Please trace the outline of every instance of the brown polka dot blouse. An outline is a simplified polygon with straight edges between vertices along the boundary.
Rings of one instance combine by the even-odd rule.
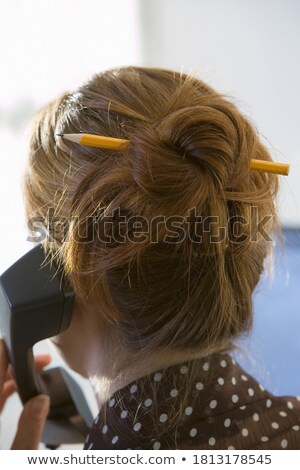
[[[105,420],[101,411],[95,420],[86,440],[84,449],[261,449],[300,449],[300,397],[275,397],[239,366],[229,354],[216,354],[207,359],[198,359],[166,368],[139,379],[116,392],[104,407],[107,411]],[[185,408],[181,409],[181,396],[190,371],[191,361],[196,369],[196,378],[192,392],[189,396]],[[173,413],[177,413],[181,416],[179,425],[174,428],[167,426]]]

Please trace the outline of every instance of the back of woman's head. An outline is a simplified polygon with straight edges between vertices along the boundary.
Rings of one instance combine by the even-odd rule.
[[[252,294],[262,272],[264,260],[272,244],[269,235],[276,226],[274,199],[277,192],[277,176],[249,170],[250,158],[270,160],[270,155],[260,141],[254,128],[230,101],[199,80],[176,72],[151,68],[127,67],[95,75],[73,93],[67,93],[42,109],[37,116],[30,146],[30,159],[25,181],[25,192],[28,216],[40,216],[46,228],[52,210],[52,228],[59,219],[65,222],[64,230],[48,230],[45,247],[60,259],[79,300],[99,306],[99,318],[117,325],[128,350],[157,350],[163,348],[186,348],[205,353],[221,349],[240,333],[249,329],[252,319]],[[88,133],[128,139],[131,145],[121,150],[115,151],[80,145],[57,137],[59,133]]]

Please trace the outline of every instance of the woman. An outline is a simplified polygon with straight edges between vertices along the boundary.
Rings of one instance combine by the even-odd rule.
[[[29,160],[24,186],[27,217],[40,217],[46,232],[45,247],[60,264],[72,284],[77,300],[70,328],[52,340],[71,367],[91,380],[99,401],[100,411],[86,440],[85,449],[298,449],[300,442],[299,432],[300,402],[292,397],[274,397],[236,364],[229,354],[237,337],[251,328],[253,312],[252,296],[272,247],[272,240],[278,227],[274,202],[278,189],[278,177],[272,174],[254,171],[249,168],[251,158],[272,161],[251,124],[232,103],[200,80],[176,72],[152,68],[125,67],[95,75],[73,93],[66,93],[42,109],[36,119],[30,145]],[[84,146],[66,139],[67,134],[86,133],[129,140],[129,145],[117,150]]]

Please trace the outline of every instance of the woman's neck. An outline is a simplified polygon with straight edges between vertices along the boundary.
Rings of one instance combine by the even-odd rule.
[[[179,351],[141,352],[129,353],[125,347],[121,337],[119,328],[115,325],[106,324],[101,318],[98,310],[91,306],[80,307],[77,305],[74,310],[70,327],[64,332],[51,339],[69,366],[78,373],[89,379],[95,391],[99,406],[106,402],[116,391],[121,389],[130,383],[157,370],[165,368],[175,364],[200,357],[200,353],[185,351]]]
[[[184,351],[169,351],[152,353],[148,352],[143,354],[138,352],[130,355],[119,343],[112,341],[103,348],[104,342],[93,349],[93,357],[89,362],[91,368],[87,371],[87,375],[94,389],[98,402],[101,407],[116,391],[120,390],[129,384],[141,378],[158,370],[183,362],[201,357],[199,353]]]

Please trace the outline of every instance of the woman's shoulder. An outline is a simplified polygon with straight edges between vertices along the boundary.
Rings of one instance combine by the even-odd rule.
[[[240,366],[231,356],[227,355],[215,355],[212,361],[212,374],[210,382],[210,389],[214,391],[214,398],[219,405],[219,411],[213,418],[213,427],[211,427],[210,436],[204,442],[195,444],[190,439],[181,448],[230,449],[300,449],[300,397],[286,396],[276,396],[271,393],[260,383]],[[205,432],[204,427],[201,432]]]
[[[169,367],[139,379],[115,393],[104,407],[108,412],[104,420],[102,411],[97,417],[86,442],[85,448],[102,449],[266,449],[300,449],[300,400],[295,397],[276,397],[268,391],[249,374],[228,354],[217,354],[207,358],[194,360]],[[168,427],[173,414],[181,415],[180,424],[171,433]]]
[[[253,439],[257,442],[253,446],[254,449],[287,449],[300,450],[300,398],[289,396],[275,396],[270,394],[265,403],[256,403],[256,410],[252,417],[257,419],[257,426],[253,426]]]

